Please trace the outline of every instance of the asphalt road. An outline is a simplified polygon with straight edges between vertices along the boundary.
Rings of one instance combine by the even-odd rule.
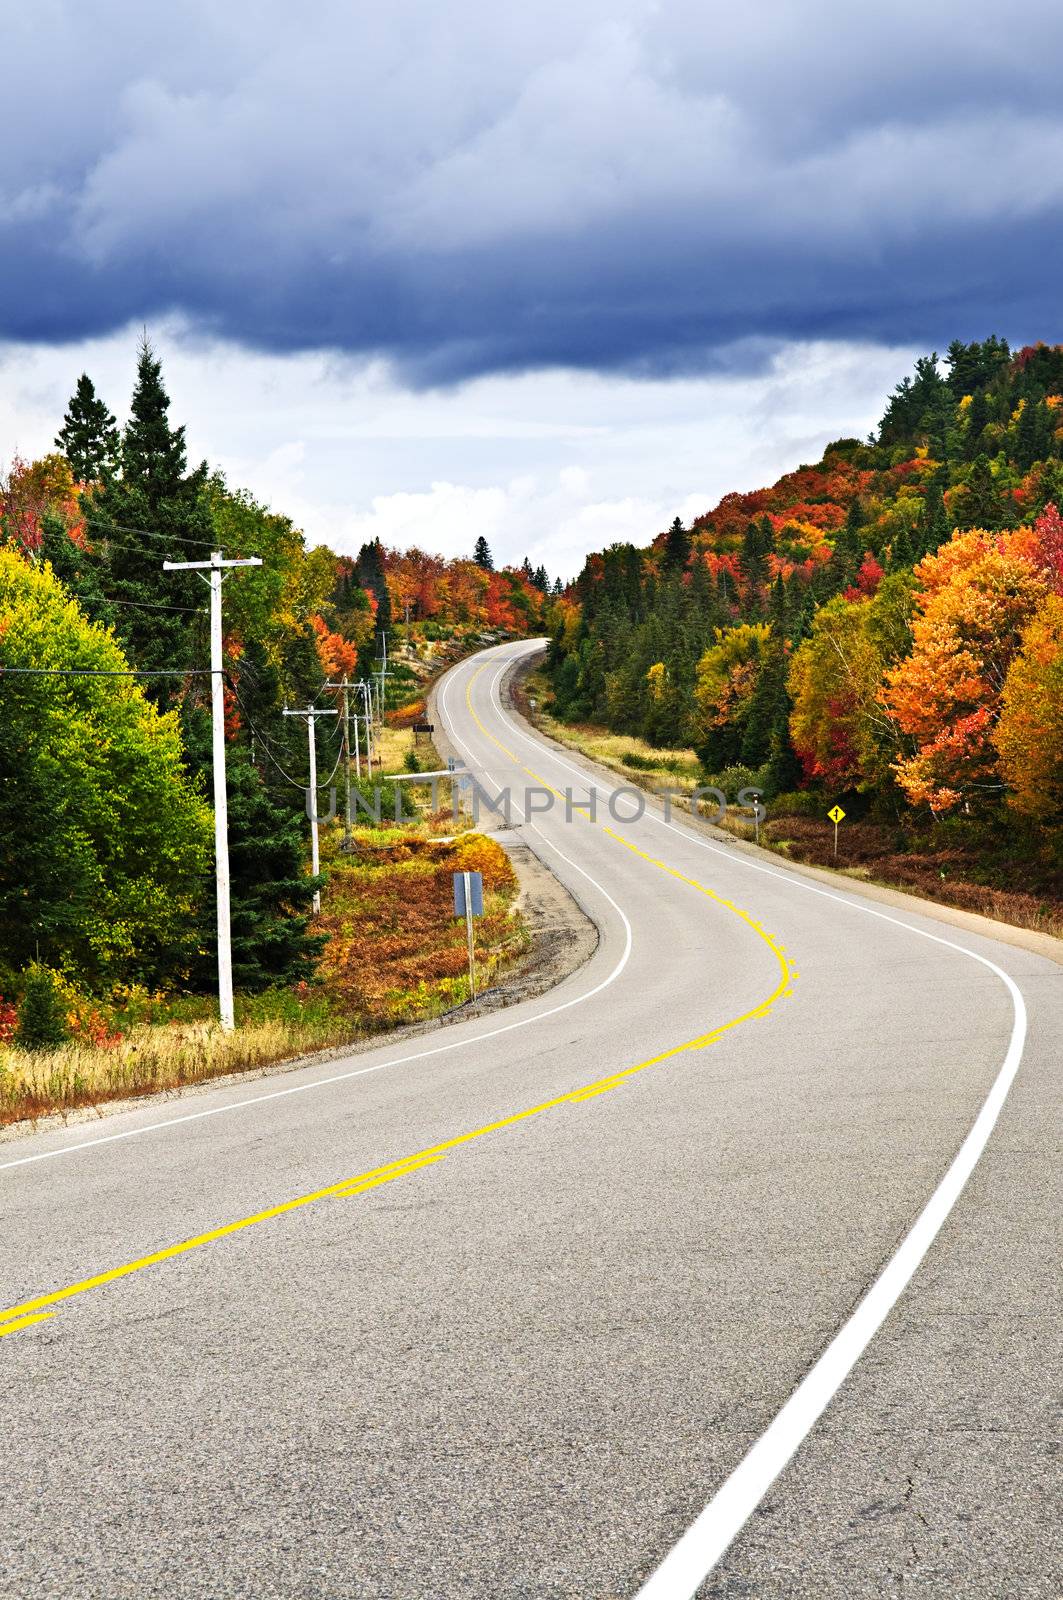
[[[633,1597],[736,1469],[756,1509],[712,1512],[742,1528],[697,1591],[712,1596],[976,1596],[1055,1600],[1063,1593],[1063,1319],[1060,1294],[1062,969],[1037,956],[815,885],[676,822],[614,820],[605,809],[616,779],[530,735],[498,703],[498,679],[521,645],[487,652],[450,673],[438,713],[486,787],[515,785],[517,826],[600,925],[596,956],[554,991],[503,1013],[285,1076],[228,1086],[0,1146],[0,1306],[26,1310],[0,1317],[6,1472],[0,1502],[0,1581],[4,1595],[74,1597]],[[938,1203],[940,1229],[900,1298],[890,1289],[916,1223],[996,1087],[998,1101],[1019,1067],[965,1190]],[[554,806],[521,824],[523,785],[598,799],[598,820]],[[868,1344],[862,1298],[885,1268],[892,1308]],[[683,1575],[665,1568],[653,1596],[690,1594],[705,1543],[698,1534]],[[776,1420],[794,1392],[812,1408],[786,1444]],[[856,1342],[815,1367],[841,1328]]]

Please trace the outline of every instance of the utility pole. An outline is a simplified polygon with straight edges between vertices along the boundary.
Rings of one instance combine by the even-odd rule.
[[[310,781],[310,803],[309,807],[311,826],[312,854],[312,875],[316,877],[319,872],[319,843],[317,805],[317,782],[315,725],[318,717],[338,715],[336,709],[324,709],[311,706],[303,709],[284,708],[283,714],[306,718],[308,733]],[[313,910],[315,914],[320,912],[320,890],[316,889],[313,896]]]
[[[362,715],[365,727],[367,777],[372,778],[373,743],[372,714],[372,693],[371,684],[365,680],[359,680],[356,687],[361,697],[363,706]]]
[[[220,1023],[223,1031],[230,1032],[235,1028],[232,980],[229,865],[227,826],[227,791],[225,757],[223,642],[221,599],[225,569],[262,565],[261,558],[224,559],[221,551],[213,551],[209,561],[187,562],[163,561],[163,570],[199,570],[210,588],[210,622],[213,782],[215,838],[219,1004]]]
[[[344,838],[342,847],[345,851],[352,849],[351,836],[352,826],[350,737],[349,702],[349,681],[346,671],[338,684],[328,681],[322,686],[326,689],[339,689],[341,693],[342,740],[341,747],[341,755],[345,770],[345,817]],[[357,714],[355,720],[355,733],[357,742]],[[358,766],[358,775],[360,778],[360,760]]]
[[[387,669],[387,645],[386,632],[381,631],[382,649],[382,666],[377,675],[379,680],[378,705],[378,715],[381,726],[383,722],[385,694],[385,679],[391,675]]]

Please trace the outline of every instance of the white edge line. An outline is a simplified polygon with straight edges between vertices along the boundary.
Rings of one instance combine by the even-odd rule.
[[[651,809],[643,814],[686,839],[741,866],[775,877],[794,887],[825,897],[953,950],[983,965],[999,978],[1010,994],[1014,1023],[1003,1063],[968,1133],[936,1189],[884,1268],[779,1412],[693,1522],[638,1591],[633,1600],[691,1600],[826,1409],[905,1290],[951,1212],[986,1147],[1021,1062],[1027,1031],[1027,1012],[1022,992],[1009,974],[983,954],[863,903],[748,859],[736,852],[698,838],[692,830],[678,828]],[[542,747],[506,716],[498,698],[498,711],[504,723],[527,742]],[[554,759],[587,782],[590,776],[551,751]]]
[[[626,967],[632,948],[632,929],[627,915],[604,887],[580,865],[565,854],[530,823],[525,823],[542,838],[547,846],[598,890],[620,917],[624,928],[624,948],[614,968],[596,985],[582,994],[534,1014],[475,1035],[364,1067],[246,1097],[221,1106],[211,1107],[28,1155],[0,1163],[0,1171],[60,1158],[92,1148],[137,1137],[322,1088],[480,1043],[544,1020],[590,1000],[614,982]],[[478,659],[474,656],[462,663],[444,679],[440,702],[441,710],[446,711],[446,695],[452,681],[463,667]],[[449,736],[471,756],[468,746],[451,731]]]

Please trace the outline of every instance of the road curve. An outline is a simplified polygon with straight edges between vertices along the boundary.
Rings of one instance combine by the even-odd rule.
[[[1053,1597],[1063,1591],[1060,1253],[1061,971],[1038,956],[820,886],[651,812],[630,822],[612,776],[538,738],[501,705],[500,681],[526,644],[490,650],[452,670],[438,694],[439,716],[486,788],[511,787],[516,827],[594,917],[602,936],[594,958],[552,992],[496,1015],[274,1079],[226,1086],[0,1146],[0,1357],[10,1463],[0,1514],[0,1593],[55,1596],[570,1597],[960,1595]]]

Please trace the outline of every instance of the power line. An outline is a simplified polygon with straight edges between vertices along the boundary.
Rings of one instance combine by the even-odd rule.
[[[11,675],[90,675],[116,677],[167,676],[187,677],[197,675],[210,675],[210,669],[85,669],[47,669],[15,667],[0,664],[0,676]]]
[[[168,604],[131,600],[125,600],[107,596],[91,597],[93,596],[74,595],[78,604],[95,604],[129,606],[144,609],[169,611],[200,615],[207,615],[207,609],[178,606]]]
[[[198,547],[210,547],[214,538],[213,534],[193,539],[166,532],[133,527],[108,521],[105,527],[102,517],[97,524],[97,528],[103,531],[93,531],[96,538],[110,538],[106,528],[111,527],[123,532],[162,539],[169,542]],[[92,531],[92,515],[91,510],[86,517],[86,526]]]

